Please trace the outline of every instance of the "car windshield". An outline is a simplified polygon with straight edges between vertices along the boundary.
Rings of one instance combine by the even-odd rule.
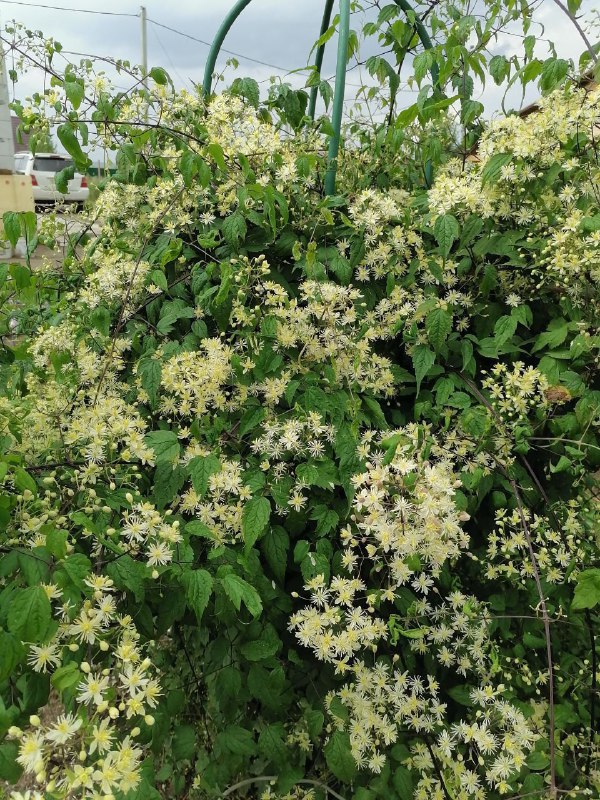
[[[33,169],[38,171],[51,172],[57,173],[68,167],[73,166],[73,162],[69,159],[63,158],[57,156],[55,157],[35,157]]]

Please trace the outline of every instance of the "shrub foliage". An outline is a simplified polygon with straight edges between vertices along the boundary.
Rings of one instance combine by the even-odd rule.
[[[0,265],[0,285],[8,312],[2,350],[0,417],[0,734],[0,777],[15,783],[24,771],[46,798],[218,797],[231,786],[259,797],[334,797],[457,800],[599,792],[596,630],[600,583],[595,472],[600,461],[598,381],[600,249],[597,137],[600,92],[565,86],[545,95],[537,115],[500,118],[483,133],[474,163],[434,149],[431,133],[445,113],[443,101],[423,138],[408,136],[401,125],[355,128],[340,159],[337,195],[324,198],[325,148],[322,129],[300,127],[307,94],[280,89],[260,105],[257,85],[245,78],[211,100],[173,90],[163,70],[152,70],[151,88],[114,96],[100,77],[89,84],[70,70],[20,116],[31,126],[52,108],[60,116],[59,139],[83,169],[90,107],[98,140],[115,151],[118,167],[59,263]],[[39,236],[29,215],[5,215],[5,235],[34,249]],[[560,65],[538,69],[549,90],[566,75]],[[58,234],[53,221],[43,224],[38,240],[49,245]],[[430,187],[418,160],[436,163]],[[423,105],[410,110],[417,123],[429,115]]]

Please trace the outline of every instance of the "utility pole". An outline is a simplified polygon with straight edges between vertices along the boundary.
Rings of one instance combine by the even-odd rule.
[[[9,93],[5,59],[3,48],[0,46],[0,174],[13,174],[15,165],[14,162],[14,150],[11,117],[11,113],[9,107]]]
[[[140,7],[141,31],[142,66],[143,76],[143,80],[144,86],[147,86],[148,61],[147,48],[147,14],[145,5]]]

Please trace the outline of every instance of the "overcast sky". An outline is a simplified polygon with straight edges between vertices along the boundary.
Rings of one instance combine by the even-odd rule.
[[[127,0],[39,0],[41,4],[61,6],[70,10],[58,10],[28,6],[26,0],[11,3],[0,0],[0,21],[5,24],[14,19],[57,39],[66,50],[126,59],[138,64],[141,60],[140,6]],[[237,73],[228,73],[253,77],[264,85],[271,75],[285,76],[285,71],[306,65],[312,44],[318,35],[324,0],[253,0],[229,33],[224,47],[274,66],[266,66],[241,58]],[[166,3],[162,0],[146,0],[148,23],[148,66],[164,65],[177,86],[191,87],[193,81],[201,83],[208,46],[155,25],[159,23],[209,43],[234,0],[179,0],[175,3]],[[545,27],[535,26],[531,32],[554,41],[560,56],[576,59],[584,47],[576,30],[552,0],[543,0],[534,18]],[[32,73],[18,83],[15,94],[21,98],[41,88],[39,75]],[[500,105],[501,92],[492,83],[480,98],[484,103],[488,114],[494,113]],[[495,51],[509,55],[520,49],[520,38],[506,35],[498,40]],[[360,71],[355,68],[349,74],[346,96],[349,106],[360,84]],[[334,71],[335,41],[331,41],[327,48],[323,74],[329,77]],[[351,26],[358,30],[377,13],[377,9],[353,15]],[[404,88],[400,106],[409,106],[416,96]],[[362,56],[376,52],[378,43],[372,41]],[[520,98],[518,93],[511,95],[509,106],[519,106]],[[299,76],[293,75],[286,79],[297,86],[304,84]],[[105,12],[92,14],[76,12],[77,8]],[[526,102],[534,99],[536,92],[533,87],[526,97]],[[594,4],[593,0],[585,0],[583,8],[590,10]],[[223,54],[221,66],[229,55]],[[363,72],[365,80],[372,80]]]

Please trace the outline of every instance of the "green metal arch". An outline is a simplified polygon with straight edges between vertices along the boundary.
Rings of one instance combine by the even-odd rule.
[[[326,0],[319,37],[323,36],[329,27],[333,5],[333,0]],[[308,113],[311,119],[314,120],[315,114],[318,91],[318,86],[313,86],[311,89]],[[325,43],[318,46],[314,64],[316,71],[320,74],[322,66],[325,48]]]
[[[347,52],[349,36],[350,18],[350,0],[340,0],[340,14],[334,94],[332,112],[332,123],[333,133],[329,141],[327,170],[325,178],[325,194],[330,195],[335,194],[335,185],[341,130],[345,89]],[[212,78],[219,52],[230,29],[242,12],[253,0],[238,0],[226,16],[216,34],[208,54],[203,81],[203,93],[208,97],[212,90]],[[326,0],[321,26],[320,37],[329,29],[334,0]],[[429,50],[433,45],[425,28],[419,19],[415,17],[415,27],[424,47]],[[311,90],[308,113],[311,119],[314,119],[318,89],[315,85]],[[320,73],[324,55],[325,43],[316,48],[315,68]],[[406,14],[415,14],[408,0],[393,0]],[[439,82],[439,70],[436,63],[431,68],[432,79],[435,85]],[[426,178],[429,185],[431,181],[431,164],[426,166]]]

